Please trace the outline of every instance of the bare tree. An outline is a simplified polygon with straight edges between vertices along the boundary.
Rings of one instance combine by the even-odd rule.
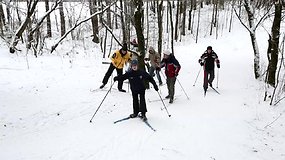
[[[136,9],[134,15],[134,26],[136,31],[138,43],[138,51],[140,54],[140,56],[138,58],[139,64],[139,68],[144,69],[145,63],[144,65],[145,49],[145,41],[143,31],[143,15],[144,17],[143,1],[141,0],[134,0],[134,4],[136,7]]]
[[[168,10],[170,14],[169,15],[170,22],[171,28],[171,46],[172,52],[174,55],[174,29],[173,25],[172,12],[172,7],[170,1],[168,0],[168,7],[169,9]]]
[[[5,21],[5,17],[3,8],[2,4],[2,0],[0,0],[0,27],[1,35],[5,34],[3,33],[4,31]]]
[[[256,30],[260,23],[262,22],[269,11],[256,23],[255,22],[254,10],[253,1],[249,0],[243,0],[243,5],[246,11],[248,19],[248,26],[242,21],[239,15],[235,9],[235,12],[236,16],[237,16],[241,23],[248,31],[250,35],[251,40],[254,54],[254,74],[256,79],[258,79],[259,78],[261,74],[260,67],[260,56],[259,49],[256,37]]]
[[[47,17],[47,37],[52,37],[51,25],[50,14],[48,14]],[[45,0],[45,6],[46,12],[49,11],[49,0]]]
[[[55,45],[52,46],[51,53],[56,49],[60,42],[64,40],[68,34],[72,32],[73,30],[82,24],[90,20],[93,16],[101,14],[107,10],[105,9],[107,9],[114,5],[117,1],[118,0],[115,0],[115,1],[111,3],[111,4],[107,6],[103,9],[94,13],[95,14],[89,15],[91,16],[87,18],[81,21],[80,21],[77,23],[62,36],[55,44]]]
[[[274,87],[275,85],[276,72],[277,68],[278,58],[279,40],[280,36],[280,29],[282,10],[282,5],[281,0],[275,0],[275,4],[274,2],[275,9],[274,18],[271,31],[271,35],[269,35],[269,38],[268,43],[269,43],[267,51],[269,64],[268,65],[268,70],[267,83]]]
[[[26,17],[24,21],[16,32],[12,39],[9,49],[10,53],[14,53],[16,49],[16,47],[20,38],[27,27],[29,22],[31,21],[31,16],[32,16],[34,12],[36,7],[39,0],[34,0],[36,1],[29,1],[27,7],[27,12]]]
[[[65,18],[63,6],[63,2],[61,1],[59,4],[60,19],[61,32],[61,36],[63,36],[66,32]]]
[[[161,56],[162,50],[162,41],[163,25],[163,0],[161,0],[159,4],[158,5],[157,9],[158,19],[158,52]]]
[[[91,40],[95,43],[99,43],[99,39],[98,35],[99,31],[98,26],[98,16],[96,15],[91,18],[92,29],[92,33],[93,39]],[[89,0],[89,5],[90,15],[94,14],[97,10],[97,0]]]
[[[185,36],[186,34],[186,12],[187,4],[187,0],[184,0],[182,3],[184,4],[180,6],[182,7],[181,11],[182,15],[181,30],[181,35]]]
[[[177,27],[179,27],[180,19],[180,8],[181,2],[180,1],[182,0],[177,0],[177,3],[176,8],[177,6],[176,15],[175,27],[174,38],[176,42],[178,39],[178,32],[179,28]]]

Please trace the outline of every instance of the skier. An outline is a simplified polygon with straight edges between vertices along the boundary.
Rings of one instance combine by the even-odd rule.
[[[115,68],[117,72],[117,75],[122,75],[123,71],[124,64],[130,61],[132,56],[130,52],[127,51],[127,45],[128,44],[124,43],[122,48],[120,50],[116,50],[110,59],[112,61],[103,79],[102,83],[104,83],[100,86],[100,90],[101,89],[107,84],[108,80],[112,73]],[[126,90],[122,89],[123,83],[123,81],[118,81],[118,90],[122,92],[126,92]]]
[[[155,73],[159,82],[159,85],[162,85],[162,82],[160,74],[160,67],[159,69],[161,58],[160,54],[156,52],[152,46],[150,46],[149,49],[149,58],[145,58],[146,61],[150,61],[149,74],[152,76],[154,76],[154,70],[155,72]]]
[[[152,83],[155,90],[158,91],[158,87],[153,78],[148,73],[143,70],[138,69],[138,60],[135,59],[131,61],[131,70],[122,75],[117,75],[119,76],[114,77],[114,81],[123,81],[127,79],[129,79],[130,87],[132,92],[133,104],[133,114],[130,114],[130,117],[133,118],[137,117],[139,113],[140,111],[141,113],[140,117],[141,115],[142,120],[146,121],[147,120],[146,115],[147,110],[146,106],[145,97],[145,91],[146,89],[144,84],[144,80],[148,80]]]
[[[164,98],[170,99],[169,102],[169,103],[173,103],[175,91],[175,85],[176,79],[180,70],[181,67],[179,63],[173,54],[171,54],[169,50],[166,50],[163,52],[164,56],[162,62],[161,60],[160,68],[165,67],[166,83],[167,83],[168,91],[168,95]]]
[[[208,85],[209,83],[210,87],[212,87],[212,83],[214,79],[215,76],[214,71],[215,66],[214,62],[216,62],[217,68],[220,68],[220,62],[216,53],[213,51],[211,46],[208,46],[207,49],[202,55],[198,61],[202,67],[203,65],[204,67],[204,80],[203,87],[205,92],[207,91]]]

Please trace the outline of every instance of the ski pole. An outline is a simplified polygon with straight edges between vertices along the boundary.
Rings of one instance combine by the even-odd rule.
[[[219,75],[219,69],[218,67],[217,74],[217,84],[216,88],[218,88]]]
[[[189,98],[181,84],[179,80],[177,79],[179,78],[176,78],[179,84],[187,98],[189,101]]]
[[[197,80],[201,70],[202,66],[201,66],[198,73],[194,83],[193,86],[195,86]]]
[[[163,105],[169,117],[171,117],[171,116],[168,111],[164,102],[161,96],[157,90],[157,92],[158,94],[162,103],[163,103]]]
[[[96,110],[91,119],[90,118],[90,122],[91,124],[94,117],[98,111],[104,101],[108,94],[111,90],[113,85],[114,85],[115,82],[112,82],[110,89],[108,90],[105,96],[101,102],[99,106]]]

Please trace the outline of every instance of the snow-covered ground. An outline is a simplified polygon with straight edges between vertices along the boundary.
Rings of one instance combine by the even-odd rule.
[[[263,102],[263,83],[254,79],[253,70],[253,56],[251,44],[248,33],[242,29],[229,34],[225,34],[217,40],[213,38],[200,39],[198,44],[191,42],[176,44],[175,53],[182,66],[176,85],[176,98],[173,104],[165,103],[169,112],[172,116],[168,116],[161,101],[156,91],[152,88],[146,92],[147,105],[148,111],[147,115],[149,123],[158,131],[153,131],[139,119],[133,119],[115,124],[113,122],[129,115],[132,111],[132,100],[130,91],[123,93],[116,91],[116,84],[108,95],[91,123],[89,121],[101,102],[110,86],[111,80],[105,89],[98,90],[108,65],[102,64],[101,54],[96,50],[87,54],[74,54],[73,56],[47,55],[36,58],[31,56],[11,55],[6,47],[2,45],[0,51],[0,160],[7,160],[125,160],[243,160],[285,160],[284,101],[276,106],[268,106],[269,102]],[[202,79],[202,70],[194,87],[193,85],[200,68],[197,61],[208,45],[212,45],[221,60],[221,68],[217,70],[214,85],[221,94],[219,95],[209,88],[206,98],[203,96]],[[267,45],[266,32],[259,37],[262,55],[265,56]],[[167,95],[166,85],[162,85],[159,92],[163,98]],[[128,84],[124,83],[123,89],[128,90]],[[189,101],[184,93],[181,85],[189,97]]]

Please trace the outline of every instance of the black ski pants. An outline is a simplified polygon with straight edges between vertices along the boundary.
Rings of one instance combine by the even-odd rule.
[[[112,65],[114,64],[111,63],[103,79],[102,83],[105,85],[107,84],[108,80],[112,74],[114,70],[115,68],[117,72],[117,75],[122,75],[123,71],[123,69],[119,69]],[[122,89],[123,81],[119,80],[118,83],[118,88],[119,90]]]
[[[132,92],[133,104],[133,112],[134,114],[138,114],[140,111],[143,115],[144,114],[147,112],[145,98],[145,90],[142,90],[138,92]]]
[[[212,84],[213,81],[215,77],[214,72],[214,70],[204,70],[204,81],[203,86],[206,91],[208,87],[208,83]]]

